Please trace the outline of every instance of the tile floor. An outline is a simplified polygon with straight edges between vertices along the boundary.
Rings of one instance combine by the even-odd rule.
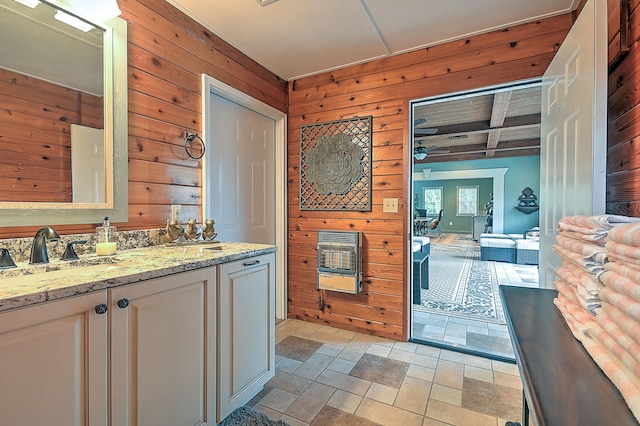
[[[276,327],[276,375],[249,404],[275,420],[280,418],[292,426],[307,425],[318,426],[327,425],[338,426],[345,425],[434,426],[438,425],[501,426],[508,420],[520,419],[522,387],[516,365],[411,343],[395,341],[287,318]]]
[[[413,331],[412,338],[440,342],[456,347],[463,347],[470,350],[482,352],[491,356],[508,359],[514,359],[514,354],[506,324],[497,324],[489,322],[458,318],[444,314],[427,313],[413,310]],[[494,262],[496,269],[496,275],[499,285],[507,285],[531,287],[538,287],[538,268],[534,265],[521,265],[504,262]]]

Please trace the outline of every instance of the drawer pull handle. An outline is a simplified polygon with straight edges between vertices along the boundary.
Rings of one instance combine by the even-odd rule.
[[[129,300],[126,298],[124,298],[117,301],[117,304],[119,308],[124,309],[128,307],[129,305]]]
[[[243,265],[244,266],[251,266],[259,264],[261,262],[258,260],[253,260],[255,261],[248,262],[244,262]]]
[[[106,313],[108,309],[108,305],[106,304],[100,304],[95,306],[95,312],[100,315]]]

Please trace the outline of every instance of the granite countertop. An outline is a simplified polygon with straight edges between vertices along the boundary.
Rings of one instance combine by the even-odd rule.
[[[37,265],[27,265],[18,263],[18,268],[0,270],[0,312],[76,295],[86,294],[95,291],[202,268],[264,254],[275,252],[276,246],[250,243],[223,242],[218,244],[200,244],[177,246],[156,246],[120,251],[111,256],[84,255],[78,260],[67,262],[53,259],[49,264]]]

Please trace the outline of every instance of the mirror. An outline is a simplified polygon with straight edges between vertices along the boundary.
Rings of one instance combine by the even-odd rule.
[[[0,161],[0,226],[90,223],[100,223],[105,215],[113,221],[127,221],[127,167],[128,132],[127,119],[127,22],[118,18],[82,31],[52,18],[57,9],[43,2],[32,8],[11,0],[0,0],[0,38],[5,41],[0,46],[0,109],[7,114],[0,114],[0,149],[5,153]]]

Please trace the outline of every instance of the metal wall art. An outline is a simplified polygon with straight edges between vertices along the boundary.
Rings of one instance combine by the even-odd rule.
[[[371,211],[371,158],[372,136],[372,117],[368,116],[301,126],[300,141],[300,210],[344,210]]]

